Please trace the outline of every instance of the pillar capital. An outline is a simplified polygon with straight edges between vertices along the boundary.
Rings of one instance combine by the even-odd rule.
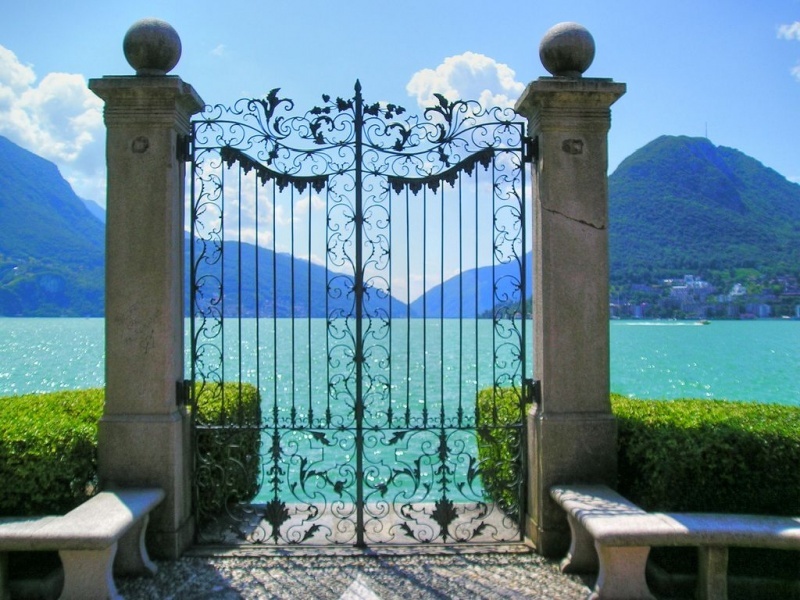
[[[176,76],[147,77],[135,76],[108,76],[89,80],[89,88],[98,96],[105,101],[104,118],[107,128],[111,128],[135,125],[165,126],[176,129],[180,134],[189,133],[191,116],[201,111],[204,105],[203,101],[191,85]]]
[[[607,79],[588,78],[574,79],[542,77],[528,85],[516,104],[515,109],[519,114],[528,119],[530,136],[534,137],[543,132],[563,130],[577,130],[607,132],[610,126],[610,106],[626,92],[626,85]]]

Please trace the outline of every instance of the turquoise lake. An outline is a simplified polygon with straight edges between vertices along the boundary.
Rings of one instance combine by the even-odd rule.
[[[610,323],[611,341],[611,390],[635,398],[670,398],[689,397],[753,401],[800,406],[800,321],[780,320],[755,321],[714,321],[707,325],[676,321],[614,321]],[[7,395],[102,386],[104,382],[104,319],[54,319],[0,318],[0,395]],[[477,332],[491,331],[490,321],[477,324]],[[471,321],[463,325],[472,328]]]

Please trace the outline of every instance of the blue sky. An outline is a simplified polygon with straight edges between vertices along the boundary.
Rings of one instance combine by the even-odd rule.
[[[708,136],[714,143],[740,149],[792,180],[800,181],[800,0],[671,0],[573,0],[482,2],[466,0],[456,3],[411,0],[389,3],[361,0],[278,0],[237,3],[141,0],[137,2],[30,0],[4,3],[0,25],[0,134],[56,162],[81,196],[104,204],[102,103],[85,89],[88,78],[133,74],[121,51],[123,36],[131,24],[142,17],[158,17],[171,23],[182,37],[183,57],[173,72],[192,84],[207,103],[228,103],[242,96],[259,96],[278,86],[302,108],[313,106],[322,93],[348,97],[356,77],[361,79],[366,99],[391,101],[411,108],[435,89],[474,98],[486,93],[512,101],[526,83],[546,74],[538,59],[538,43],[547,28],[560,21],[577,21],[591,30],[597,45],[596,59],[585,76],[612,78],[628,85],[628,94],[614,105],[610,145],[610,167],[661,134]]]

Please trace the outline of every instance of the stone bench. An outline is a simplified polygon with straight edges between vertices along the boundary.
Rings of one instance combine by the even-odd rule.
[[[651,546],[697,546],[699,550],[698,579],[696,597],[701,600],[725,600],[727,596],[727,559],[729,546],[800,550],[800,517],[785,517],[733,514],[697,513],[649,513],[604,485],[571,485],[551,487],[551,497],[566,511],[572,537],[569,551],[561,566],[563,572],[598,572],[597,582],[590,599],[652,599],[644,576],[647,559]]]
[[[8,596],[8,551],[58,551],[64,571],[64,584],[60,600],[120,599],[112,574],[155,574],[156,568],[147,555],[144,541],[149,512],[162,501],[165,495],[162,489],[126,489],[100,492],[65,515],[25,518],[0,518],[0,600],[6,600]]]

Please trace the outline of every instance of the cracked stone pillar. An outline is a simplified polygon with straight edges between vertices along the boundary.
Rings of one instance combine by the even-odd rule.
[[[529,469],[527,533],[539,552],[547,556],[563,556],[569,546],[569,530],[563,512],[549,497],[549,488],[555,484],[584,483],[604,483],[616,486],[616,424],[609,405],[609,348],[607,136],[610,125],[610,106],[625,93],[625,85],[611,80],[582,77],[594,58],[594,41],[588,31],[576,23],[560,23],[546,33],[540,45],[540,58],[553,77],[541,77],[527,86],[515,109],[528,120],[534,151],[532,170],[534,213],[534,286],[535,378],[540,381],[540,401],[527,416]]]
[[[149,19],[135,23],[126,35],[123,46],[127,60],[138,71],[136,76],[106,77],[90,80],[89,88],[105,101],[107,184],[106,267],[106,401],[99,427],[99,474],[101,486],[156,486],[165,489],[166,499],[152,514],[148,530],[148,546],[153,557],[177,558],[192,540],[190,422],[178,392],[184,378],[184,214],[185,162],[182,142],[190,132],[190,116],[202,109],[203,103],[192,87],[177,77],[165,75],[180,59],[180,38],[166,22]]]

